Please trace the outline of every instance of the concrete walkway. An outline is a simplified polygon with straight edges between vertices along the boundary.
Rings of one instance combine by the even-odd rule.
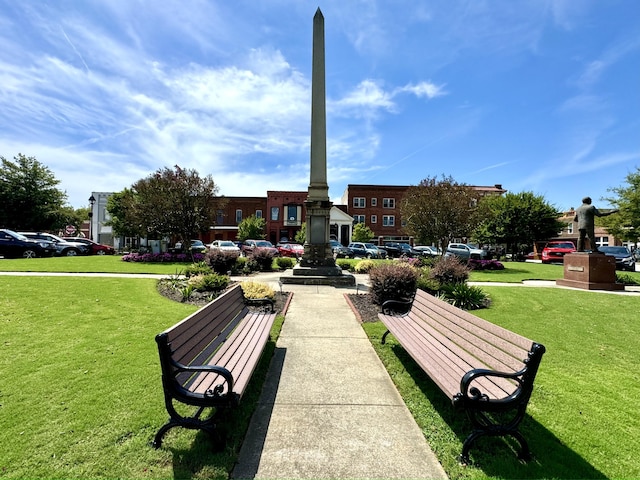
[[[283,289],[294,293],[277,345],[258,407],[253,417],[232,477],[238,479],[375,478],[384,479],[398,478],[419,479],[447,478],[345,299],[344,293],[356,293],[356,288],[339,288],[328,286],[285,285]],[[279,291],[278,279],[272,279],[272,285]],[[269,281],[261,276],[260,281]]]

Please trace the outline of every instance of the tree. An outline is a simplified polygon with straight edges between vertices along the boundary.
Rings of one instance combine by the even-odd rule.
[[[106,209],[110,217],[104,224],[112,227],[114,236],[121,237],[138,237],[145,233],[142,229],[141,223],[137,219],[135,215],[136,209],[136,196],[132,189],[125,188],[123,191],[114,193],[108,197],[107,202]]]
[[[357,242],[369,242],[373,239],[375,235],[373,231],[369,227],[363,223],[358,223],[353,227],[352,237],[352,241]]]
[[[625,241],[636,242],[640,241],[640,167],[634,172],[629,173],[626,178],[627,186],[623,186],[607,189],[616,196],[602,198],[606,201],[619,210],[618,214],[600,219],[598,223],[607,228],[608,232],[615,237]]]
[[[296,232],[295,237],[295,241],[300,244],[304,245],[306,241],[306,222],[303,222],[299,231]]]
[[[557,219],[561,215],[556,208],[545,201],[544,197],[535,195],[531,192],[522,192],[520,193],[508,193],[503,196],[489,196],[482,199],[479,205],[479,213],[482,219],[473,236],[482,243],[497,244],[507,244],[507,250],[515,255],[522,245],[533,245],[536,240],[545,240],[555,236],[566,225]]]
[[[444,253],[449,243],[456,237],[469,237],[478,224],[476,212],[479,196],[476,190],[464,184],[459,184],[451,177],[443,176],[439,181],[434,177],[428,177],[415,186],[408,187],[399,207],[403,218],[406,223],[405,231],[416,238],[419,243],[424,244],[437,243]]]
[[[0,171],[0,225],[19,230],[55,230],[64,226],[64,214],[61,210],[66,202],[66,193],[57,188],[60,182],[48,168],[33,157],[28,157],[20,153],[12,161],[0,156],[2,167]]]
[[[259,218],[253,215],[242,220],[238,226],[238,232],[237,237],[240,242],[248,239],[265,239],[265,232],[266,222],[264,218]]]
[[[176,165],[173,170],[166,167],[135,183],[131,188],[133,195],[132,212],[126,223],[130,225],[138,225],[146,238],[173,236],[187,246],[191,239],[208,230],[215,223],[217,209],[221,207],[222,200],[217,196],[218,188],[210,174],[202,179],[194,169],[184,169]]]

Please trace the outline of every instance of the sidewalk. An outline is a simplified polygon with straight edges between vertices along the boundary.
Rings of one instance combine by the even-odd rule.
[[[420,479],[447,478],[376,354],[371,344],[344,298],[344,293],[355,293],[356,288],[339,288],[328,286],[285,285],[285,290],[294,293],[276,348],[258,407],[253,417],[232,477],[238,479],[374,478],[385,479],[395,478]],[[279,291],[276,278],[261,278]]]

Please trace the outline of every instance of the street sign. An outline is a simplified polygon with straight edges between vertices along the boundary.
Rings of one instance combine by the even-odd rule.
[[[68,235],[74,235],[76,232],[76,227],[72,225],[67,225],[65,228],[65,233]]]

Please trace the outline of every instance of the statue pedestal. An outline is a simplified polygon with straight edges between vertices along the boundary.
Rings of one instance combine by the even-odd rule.
[[[307,267],[300,265],[296,265],[292,271],[292,275],[284,275],[280,277],[280,281],[285,284],[320,285],[347,286],[356,286],[356,281],[353,275],[343,272],[339,266],[317,266]]]
[[[578,252],[564,255],[564,278],[556,281],[557,285],[584,289],[589,290],[606,290],[611,291],[620,290],[624,290],[624,284],[616,284],[616,266],[614,257],[598,253]]]

